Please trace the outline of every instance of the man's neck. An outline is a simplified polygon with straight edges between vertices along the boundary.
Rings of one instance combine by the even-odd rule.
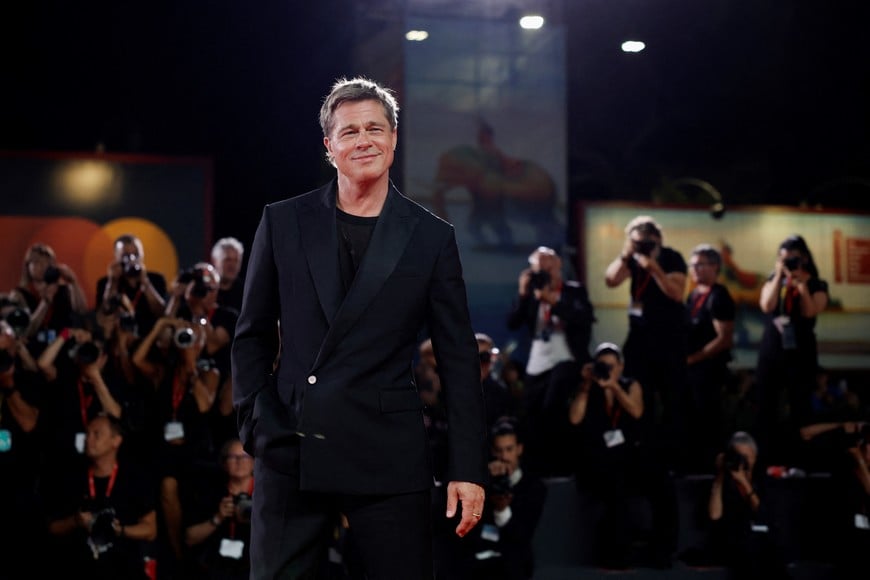
[[[98,477],[106,477],[110,476],[116,463],[116,458],[114,455],[108,454],[107,455],[93,459],[94,475]]]
[[[228,490],[233,495],[237,495],[240,493],[249,493],[251,485],[252,475],[240,477],[231,477],[228,483]]]
[[[362,217],[376,217],[380,214],[387,196],[389,181],[387,176],[370,183],[361,183],[353,182],[339,176],[338,182],[337,207],[346,213]]]

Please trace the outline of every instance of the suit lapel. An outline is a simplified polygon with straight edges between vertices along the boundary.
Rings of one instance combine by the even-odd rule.
[[[335,181],[321,188],[321,195],[311,197],[310,203],[303,207],[299,219],[299,227],[305,253],[321,307],[327,320],[331,322],[335,316],[340,304],[340,286],[338,270],[338,247],[335,217]]]
[[[315,367],[327,356],[332,349],[365,310],[394,269],[399,259],[402,255],[419,218],[412,216],[409,205],[392,185],[362,262],[351,286],[332,323],[319,353]]]

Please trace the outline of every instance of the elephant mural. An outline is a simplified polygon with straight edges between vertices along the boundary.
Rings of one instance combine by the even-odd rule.
[[[556,186],[554,180],[544,168],[532,161],[508,157],[491,144],[491,140],[479,139],[480,146],[461,145],[448,149],[439,156],[432,199],[434,212],[444,219],[448,219],[447,203],[448,193],[461,188],[468,192],[472,201],[468,223],[469,231],[478,242],[485,243],[488,230],[496,239],[499,246],[514,246],[514,236],[508,221],[523,222],[533,226],[535,233],[534,244],[552,244],[555,238],[557,246],[562,240],[561,226],[556,218]]]

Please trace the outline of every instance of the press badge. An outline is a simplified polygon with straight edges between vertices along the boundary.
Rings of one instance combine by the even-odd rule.
[[[178,421],[171,421],[166,424],[164,430],[164,439],[167,441],[171,441],[181,439],[184,437],[184,433],[183,424]]]
[[[244,547],[244,542],[241,540],[226,538],[222,538],[219,549],[219,554],[223,557],[229,558],[237,560],[242,558]]]
[[[795,332],[794,326],[791,321],[790,317],[782,315],[774,319],[774,324],[781,334],[781,342],[783,350],[793,350],[797,348]]]
[[[629,316],[639,317],[643,317],[643,306],[642,302],[632,301],[629,306],[628,311]]]
[[[857,529],[870,530],[870,520],[867,515],[860,513],[856,513],[854,517],[854,524]]]
[[[606,446],[610,448],[617,446],[624,443],[625,439],[623,433],[620,428],[611,430],[605,431],[603,435]]]
[[[499,530],[497,526],[491,523],[487,523],[482,526],[481,537],[482,539],[494,542],[498,542],[500,537]]]
[[[85,450],[85,446],[86,434],[82,432],[79,432],[75,434],[74,442],[74,446],[76,450],[79,454],[83,454]]]
[[[12,445],[12,436],[10,431],[6,429],[0,429],[0,452],[7,452],[11,449]]]

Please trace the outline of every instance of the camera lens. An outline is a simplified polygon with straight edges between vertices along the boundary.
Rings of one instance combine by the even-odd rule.
[[[61,275],[60,271],[57,267],[53,266],[48,266],[45,271],[43,275],[43,281],[47,284],[53,284],[57,283],[60,279]]]
[[[189,348],[193,345],[195,336],[193,330],[188,327],[177,329],[174,336],[174,342],[177,347],[185,349]]]

